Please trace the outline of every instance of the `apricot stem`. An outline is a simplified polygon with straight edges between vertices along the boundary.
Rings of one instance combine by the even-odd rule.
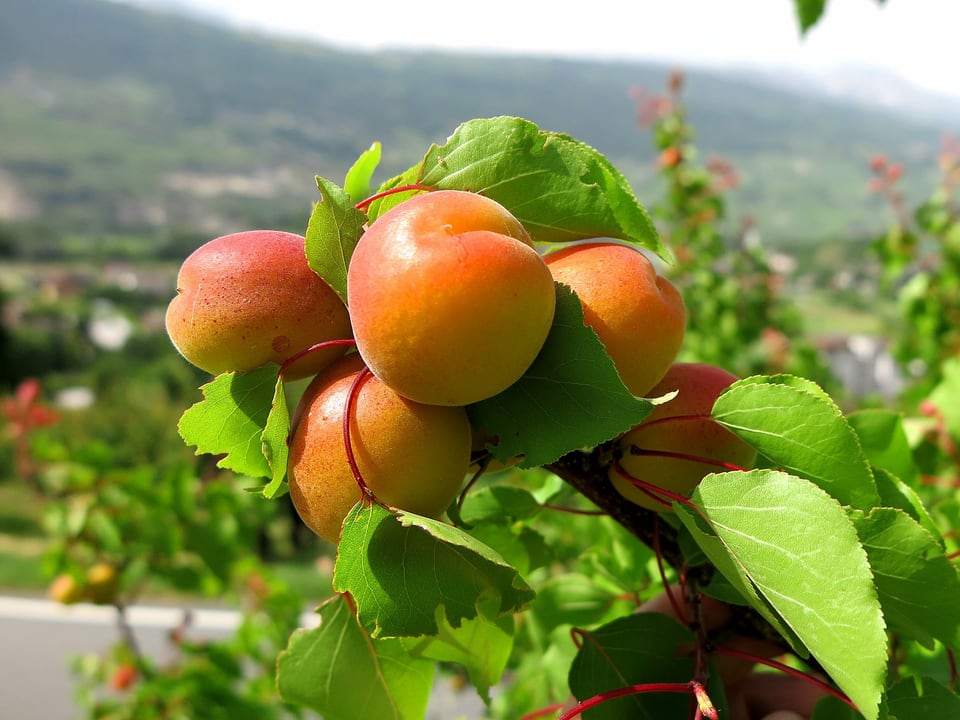
[[[348,346],[355,346],[355,340],[351,339],[336,339],[317,343],[301,351],[286,359],[280,367],[279,374],[281,375],[294,363],[303,357],[316,351],[333,347]]]
[[[630,454],[670,458],[691,461],[713,466],[729,471],[734,471],[747,472],[747,469],[732,463],[729,463],[711,458],[684,453],[662,450],[656,450],[641,448],[633,444],[630,449]]]
[[[486,456],[480,459],[477,471],[473,474],[460,493],[454,506],[455,509],[452,513],[448,510],[448,514],[455,525],[462,527],[469,530],[473,527],[462,519],[462,508],[468,493],[483,474],[492,458],[488,453]]]
[[[615,461],[613,465],[614,470],[637,488],[656,501],[666,507],[670,506],[672,500],[692,506],[692,503],[686,497],[647,482],[633,476],[623,468],[619,461]]]
[[[657,566],[661,581],[667,598],[676,618],[688,626],[692,623],[687,618],[680,605],[666,576],[666,571],[660,545],[660,525],[659,518],[655,517],[653,525],[653,550],[656,558]]]
[[[747,652],[724,646],[717,646],[712,649],[713,653],[741,659],[766,666],[802,680],[811,684],[842,701],[854,710],[859,711],[856,705],[843,693],[828,683],[816,677],[773,659],[764,657]]]
[[[565,707],[565,703],[557,703],[534,711],[523,716],[518,720],[534,720],[537,718],[545,717],[553,713],[561,710]]]
[[[390,509],[380,501],[376,497],[365,481],[359,468],[352,446],[350,420],[353,410],[362,382],[372,375],[371,371],[364,366],[353,379],[347,395],[343,416],[343,441],[348,463],[354,478],[365,500],[385,508]]]
[[[434,189],[418,184],[409,184],[391,188],[373,195],[361,201],[355,205],[355,209],[362,210],[370,205],[378,199],[403,192],[414,191],[430,191]]]
[[[679,683],[669,683],[665,682],[640,684],[626,686],[599,694],[580,702],[562,715],[556,720],[572,720],[587,710],[608,701],[622,697],[640,694],[657,692],[676,693],[696,693],[694,681]],[[706,715],[712,720],[716,720],[717,716],[715,709],[712,715]],[[696,684],[702,691],[702,685]],[[701,713],[704,707],[700,705]]]

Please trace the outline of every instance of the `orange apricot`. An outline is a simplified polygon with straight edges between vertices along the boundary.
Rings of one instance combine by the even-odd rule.
[[[298,353],[320,342],[351,337],[349,317],[344,302],[307,264],[304,238],[295,234],[276,231],[254,230],[222,236],[203,244],[184,261],[177,278],[177,294],[167,306],[166,327],[173,344],[188,361],[211,374],[233,371],[247,371],[271,362],[281,364]],[[284,372],[288,379],[302,378],[314,374],[344,353],[342,349],[327,349],[309,354],[291,364]]]
[[[628,390],[636,396],[644,396],[655,386],[676,358],[685,335],[686,315],[683,299],[674,285],[666,278],[658,274],[651,260],[638,249],[614,242],[599,241],[573,245],[546,255],[545,260],[555,280],[568,286],[577,294],[583,308],[585,323],[594,330],[606,349]]]
[[[678,390],[674,398],[656,407],[644,421],[620,437],[616,444],[621,455],[620,466],[630,476],[680,495],[688,496],[706,474],[737,468],[749,468],[756,462],[756,450],[711,417],[714,402],[724,389],[737,380],[736,376],[720,367],[698,363],[674,363],[651,393],[650,397],[659,397]],[[620,493],[637,504],[654,510],[671,511],[669,499],[661,503],[636,486],[613,467],[609,475],[611,482]]]
[[[379,501],[387,505],[429,517],[438,517],[456,496],[470,463],[472,433],[465,408],[420,404],[399,395],[370,373],[361,382],[351,403],[350,443],[362,480]],[[351,387],[365,365],[359,355],[353,353],[333,363],[312,380],[300,400],[294,414],[288,466],[289,494],[302,521],[319,536],[336,544],[344,519],[362,495],[347,456],[343,418]]]
[[[373,221],[355,247],[348,271],[348,302],[357,349],[374,374],[401,395],[418,402],[441,405],[468,405],[499,393],[521,378],[540,350],[552,325],[556,298],[552,276],[522,225],[501,204],[476,193],[460,191],[434,191],[412,197]]]

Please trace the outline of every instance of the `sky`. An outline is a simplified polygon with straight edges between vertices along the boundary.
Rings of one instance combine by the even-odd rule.
[[[570,4],[549,0],[487,0],[468,2],[445,0],[367,0],[360,2],[309,0],[127,0],[150,6],[173,2],[223,17],[242,28],[311,38],[351,49],[382,50],[393,48],[492,52],[586,58],[660,61],[717,67],[749,66],[773,69],[781,66],[819,71],[841,68],[882,67],[924,88],[960,97],[960,0],[888,0],[881,6],[874,0],[829,0],[824,18],[806,36],[801,38],[792,0],[581,0]]]

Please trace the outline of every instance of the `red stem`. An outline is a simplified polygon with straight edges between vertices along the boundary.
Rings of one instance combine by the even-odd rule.
[[[647,693],[659,692],[678,693],[695,693],[694,685],[691,681],[683,683],[652,683],[632,685],[601,693],[579,703],[559,717],[557,720],[572,720],[577,717],[583,712],[605,702],[622,697]],[[716,720],[716,714],[710,720]]]
[[[668,600],[677,619],[682,621],[685,625],[689,626],[690,622],[687,618],[674,594],[671,586],[668,581],[660,547],[660,541],[659,518],[655,517],[653,531],[653,549],[657,562],[658,572]]]
[[[834,696],[859,713],[857,706],[844,694],[829,684],[809,674],[796,669],[778,661],[724,646],[719,646],[712,649],[715,653],[746,660],[758,664],[764,665],[805,681]]]
[[[740,466],[711,458],[684,453],[662,450],[654,450],[631,446],[630,451],[631,455],[639,455],[661,457],[685,460],[709,465],[730,471],[736,471],[747,472],[747,469]]]
[[[359,468],[352,446],[350,421],[355,403],[356,398],[359,393],[360,385],[373,374],[365,365],[354,378],[348,391],[343,414],[343,440],[348,463],[354,478],[364,498],[383,507],[388,507],[380,502],[366,483]]]
[[[519,720],[533,720],[536,718],[541,718],[563,709],[564,707],[564,703],[556,703],[556,704],[545,707],[522,716]]]
[[[351,338],[349,339],[338,339],[317,343],[295,354],[283,362],[279,371],[281,375],[294,363],[303,357],[311,353],[324,349],[341,346],[356,346],[355,340]]]
[[[640,490],[667,507],[671,504],[670,501],[677,501],[693,509],[699,513],[701,511],[686,497],[639,479],[633,476],[623,468],[618,460],[612,465],[616,472],[629,481]]]
[[[433,188],[428,187],[417,184],[411,184],[394,187],[375,194],[356,204],[355,207],[358,210],[362,210],[370,205],[377,200],[391,195],[409,191],[431,191]]]

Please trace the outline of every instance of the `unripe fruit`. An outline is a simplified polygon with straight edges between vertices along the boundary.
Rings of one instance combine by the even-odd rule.
[[[304,237],[279,231],[256,230],[222,236],[208,242],[193,252],[184,262],[178,274],[177,293],[167,308],[166,327],[173,344],[188,361],[211,374],[233,371],[248,371],[270,362],[281,364],[287,359],[319,342],[350,337],[350,323],[346,307],[339,297],[307,264]],[[284,371],[288,380],[312,375],[344,353],[338,348],[309,353]]]
[[[636,396],[645,396],[663,376],[679,352],[685,333],[686,318],[685,307],[680,293],[670,281],[658,274],[652,262],[637,249],[613,242],[593,242],[571,246],[547,255],[545,260],[555,280],[572,288],[580,300],[584,313],[584,322],[594,330],[606,349],[628,390]]]
[[[85,598],[96,604],[110,604],[115,601],[119,585],[120,574],[117,567],[107,562],[97,562],[87,570],[85,581]]]
[[[717,462],[744,468],[750,468],[756,461],[756,450],[710,417],[714,402],[722,391],[739,378],[720,367],[696,363],[675,363],[650,393],[650,397],[659,397],[677,389],[678,393],[674,398],[659,406],[640,424],[619,438],[616,445],[622,453],[620,465],[630,476],[681,495],[689,495],[706,474],[725,470]],[[660,503],[635,486],[615,469],[611,469],[609,477],[618,492],[639,505],[659,511],[669,511],[671,506]],[[675,453],[689,457],[665,457],[652,454],[633,454],[632,447],[657,452]],[[693,458],[702,458],[711,462],[702,462]]]
[[[356,462],[365,484],[382,503],[428,517],[439,516],[456,496],[469,466],[472,431],[464,408],[420,404],[402,397],[373,375],[369,375],[362,381],[352,404],[350,440]],[[288,466],[289,493],[300,518],[319,536],[336,544],[344,517],[362,496],[348,460],[344,442],[343,416],[352,383],[364,366],[360,356],[351,354],[330,366],[311,381],[295,411]]]
[[[535,359],[552,325],[556,298],[552,277],[521,224],[507,210],[493,200],[469,191],[436,191],[412,197],[375,220],[357,243],[348,270],[348,301],[357,348],[372,372],[401,395],[425,404],[466,405],[493,396],[516,382]]]

